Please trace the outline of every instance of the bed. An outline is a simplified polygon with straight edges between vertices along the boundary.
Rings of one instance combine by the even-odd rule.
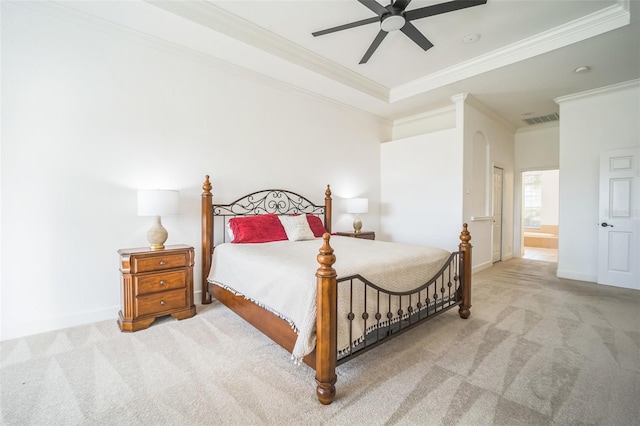
[[[296,363],[305,363],[315,370],[316,394],[321,404],[329,404],[335,399],[336,367],[408,330],[457,306],[460,318],[466,319],[470,316],[471,280],[471,237],[465,223],[462,228],[458,250],[451,252],[441,249],[338,236],[331,234],[332,205],[331,188],[326,186],[324,204],[315,204],[307,198],[289,190],[263,190],[246,195],[229,204],[214,204],[211,181],[207,175],[202,186],[202,304],[209,304],[214,299],[225,305],[288,351]]]

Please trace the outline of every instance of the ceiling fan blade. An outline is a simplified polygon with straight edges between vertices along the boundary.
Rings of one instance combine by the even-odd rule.
[[[375,51],[379,46],[388,33],[384,30],[380,30],[378,34],[363,57],[359,63],[362,64],[366,63],[370,58]]]
[[[408,21],[427,17],[445,13],[471,7],[486,4],[487,0],[455,0],[447,2],[408,11],[405,12],[405,19]]]
[[[414,25],[407,21],[404,26],[400,30],[425,51],[434,46]]]
[[[363,5],[368,8],[375,13],[380,17],[384,14],[390,13],[389,12],[384,6],[380,5],[377,1],[373,0],[357,0]]]
[[[311,33],[314,36],[319,36],[339,31],[356,27],[380,21],[379,16],[370,18],[354,22],[338,26],[323,30]]]
[[[392,5],[393,7],[402,11],[404,11],[408,5],[411,1],[412,0],[396,0]]]

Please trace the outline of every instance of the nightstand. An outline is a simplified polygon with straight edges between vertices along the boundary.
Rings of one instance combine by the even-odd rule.
[[[119,313],[118,324],[121,330],[132,332],[147,328],[154,322],[157,317],[169,315],[179,320],[192,317],[196,312],[193,291],[193,280],[194,248],[186,245],[172,245],[160,250],[152,250],[147,247],[118,250],[120,261],[122,301],[122,309]]]
[[[375,232],[371,231],[363,231],[359,233],[351,232],[337,232],[336,234],[340,236],[344,236],[364,239],[375,240]]]

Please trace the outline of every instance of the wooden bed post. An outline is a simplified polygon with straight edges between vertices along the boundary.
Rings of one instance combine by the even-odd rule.
[[[213,247],[213,220],[212,207],[213,197],[211,192],[212,186],[209,180],[209,175],[205,175],[205,180],[202,186],[203,192],[201,196],[202,212],[201,211],[202,221],[202,280],[202,304],[207,304],[211,303],[211,296],[208,291],[208,286],[207,279],[211,266]]]
[[[471,287],[472,265],[472,245],[468,242],[471,240],[471,236],[469,232],[467,223],[463,223],[463,229],[459,237],[461,241],[459,248],[462,253],[462,267],[460,273],[463,285],[462,288],[462,303],[459,308],[459,314],[461,318],[466,319],[470,316],[471,298]]]
[[[317,257],[320,266],[316,273],[317,281],[317,315],[316,364],[316,393],[320,402],[325,405],[331,404],[335,396],[337,349],[337,294],[336,271],[332,266],[335,262],[336,258],[333,250],[329,244],[330,234],[326,232],[323,237],[324,242]]]
[[[331,196],[332,194],[330,189],[330,185],[327,185],[327,188],[325,192],[325,205],[324,224],[325,228],[328,233],[331,233],[332,215],[332,200]]]

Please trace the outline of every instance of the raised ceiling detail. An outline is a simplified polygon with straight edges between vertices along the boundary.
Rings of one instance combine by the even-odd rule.
[[[417,20],[472,7],[486,4],[487,0],[453,0],[443,3],[434,4],[415,9],[406,10],[412,0],[394,0],[387,6],[383,6],[375,0],[356,0],[377,15],[376,17],[364,19],[312,33],[314,37],[320,36],[369,24],[379,22],[380,30],[359,63],[363,64],[367,62],[390,32],[399,30],[403,33],[425,52],[434,46],[432,42],[419,31],[410,21]]]
[[[70,10],[78,15],[90,16],[103,27],[105,22],[120,27],[133,38],[158,41],[164,50],[175,52],[182,48],[191,57],[217,64],[223,63],[249,70],[248,75],[328,99],[388,120],[398,120],[451,106],[451,96],[457,93],[468,93],[516,127],[522,126],[521,114],[526,111],[554,112],[559,108],[553,99],[639,78],[640,2],[627,0],[565,0],[541,1],[490,0],[484,5],[413,21],[414,26],[434,44],[426,53],[399,31],[391,31],[366,64],[358,66],[357,58],[380,30],[376,25],[366,25],[343,32],[315,38],[310,33],[319,28],[329,28],[341,19],[352,22],[362,18],[362,6],[357,0],[308,0],[301,2],[274,0],[248,1],[162,0],[132,1],[123,2],[15,2],[26,7],[42,8],[40,3],[48,3],[49,9]],[[449,2],[441,0],[412,0],[407,9],[416,9]],[[463,40],[467,34],[482,34],[477,43],[465,44]],[[572,70],[585,64],[591,65],[591,72],[579,75]]]

